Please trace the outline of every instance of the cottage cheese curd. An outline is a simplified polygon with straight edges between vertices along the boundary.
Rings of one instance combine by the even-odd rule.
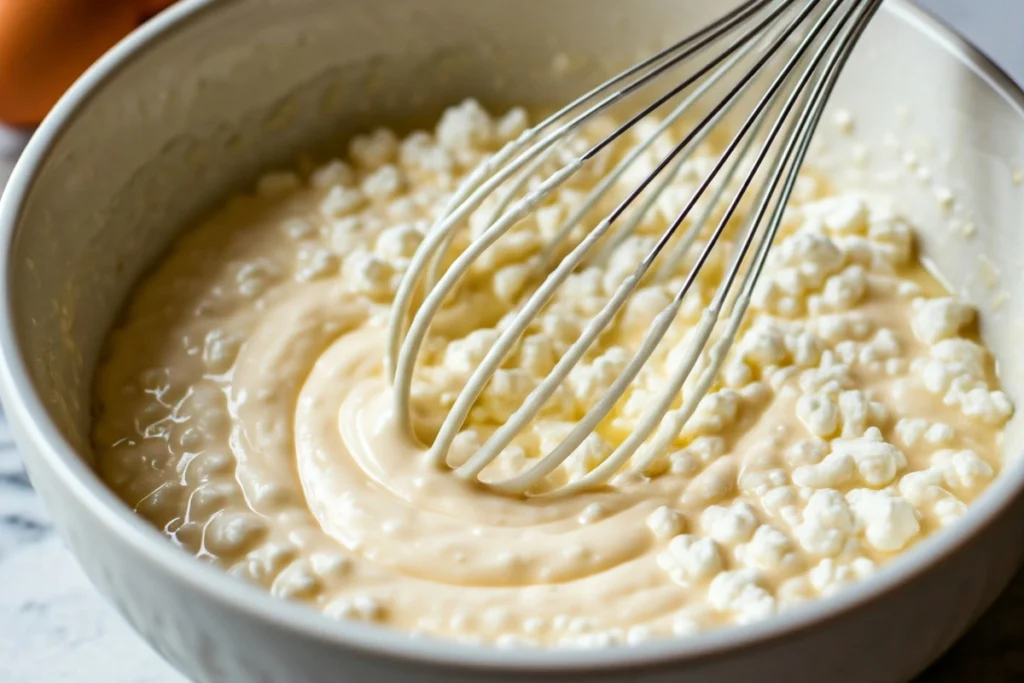
[[[311,603],[331,617],[384,623],[410,632],[511,646],[546,645],[589,647],[637,642],[763,619],[797,602],[831,594],[958,517],[1001,468],[1000,430],[1014,408],[998,387],[991,358],[973,335],[974,308],[947,296],[915,259],[912,228],[880,198],[835,191],[810,174],[801,180],[745,324],[717,383],[685,426],[642,476],[619,476],[609,488],[561,498],[506,498],[426,465],[424,449],[396,430],[383,371],[384,325],[396,285],[425,232],[467,170],[526,128],[527,116],[517,108],[495,120],[472,101],[446,111],[433,133],[417,132],[402,139],[384,128],[352,139],[347,158],[300,171],[271,173],[180,240],[132,297],[97,374],[93,439],[101,474],[118,495],[186,551],[283,598]],[[419,436],[428,441],[467,378],[496,338],[504,316],[530,286],[530,262],[632,142],[626,135],[484,254],[438,317],[420,360],[413,392]],[[539,316],[478,400],[448,459],[461,463],[519,406],[680,210],[714,160],[709,149],[690,158],[669,190],[606,261],[578,270]],[[539,415],[482,475],[501,479],[516,473],[556,445],[617,378],[654,317],[667,305],[691,261],[643,285]],[[606,421],[549,478],[550,485],[574,481],[596,467],[632,431],[682,353],[722,274],[730,249],[729,234],[698,277],[667,339]],[[624,192],[678,139],[666,135],[619,184]],[[612,123],[599,119],[564,147],[562,163],[604,134]],[[453,252],[486,227],[493,204],[478,210]]]

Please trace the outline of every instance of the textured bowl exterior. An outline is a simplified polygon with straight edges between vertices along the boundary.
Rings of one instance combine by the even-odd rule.
[[[197,682],[264,683],[491,681],[787,682],[886,683],[907,680],[942,653],[996,597],[1020,562],[1024,535],[1024,474],[1017,459],[956,527],[925,541],[873,578],[832,598],[795,609],[765,623],[713,632],[688,640],[593,652],[515,652],[419,640],[375,627],[331,622],[307,608],[279,601],[183,554],[118,501],[89,469],[89,386],[103,338],[132,285],[188,221],[259,171],[381,119],[399,123],[410,109],[428,115],[472,93],[492,102],[556,103],[637,54],[701,20],[712,4],[669,0],[554,0],[517,12],[518,3],[479,3],[474,0],[219,0],[185,1],[122,43],[82,78],[41,127],[15,171],[0,207],[0,392],[31,477],[61,533],[95,585],[158,652]],[[979,206],[979,238],[963,245],[938,234],[922,235],[922,250],[962,293],[983,308],[986,339],[1003,359],[1001,371],[1011,396],[1024,399],[1024,367],[1016,321],[1024,319],[1024,280],[1005,279],[1009,303],[997,308],[969,264],[984,258],[1000,273],[1024,271],[1019,219],[1024,213],[1024,194],[1010,186],[1010,170],[1024,161],[1024,97],[999,71],[941,27],[902,2],[892,1],[878,18],[841,81],[836,102],[855,112],[859,138],[878,147],[892,127],[894,99],[915,114],[914,133],[946,145],[946,161],[934,169],[966,205]],[[904,209],[923,226],[940,221],[933,197],[919,189],[899,187]],[[552,79],[549,66],[561,50],[581,66],[567,75]],[[1016,418],[1007,432],[1007,447],[1019,452],[1022,427]],[[888,185],[884,159],[864,185]],[[886,67],[894,56],[916,68],[913,76]],[[826,150],[842,165],[844,142],[837,141]]]

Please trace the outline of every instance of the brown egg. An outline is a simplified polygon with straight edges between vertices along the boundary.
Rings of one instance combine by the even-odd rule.
[[[12,125],[31,125],[39,122],[62,94],[85,69],[108,49],[145,19],[169,4],[174,0],[0,0],[0,122]]]

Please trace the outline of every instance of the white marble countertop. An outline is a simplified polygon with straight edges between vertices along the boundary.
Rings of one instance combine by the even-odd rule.
[[[94,591],[51,528],[45,512],[32,490],[0,415],[0,683],[187,683],[184,678],[152,652]],[[996,604],[961,641],[915,683],[957,683],[968,680],[983,683],[999,683],[1024,680],[1024,570]],[[922,0],[1000,62],[1019,82],[1024,83],[1024,40],[1020,38],[1024,20],[1024,0]],[[0,186],[5,181],[27,135],[0,128]]]

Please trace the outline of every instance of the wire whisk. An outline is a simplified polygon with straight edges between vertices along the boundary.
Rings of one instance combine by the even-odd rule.
[[[622,471],[644,472],[678,435],[712,385],[741,326],[821,115],[850,54],[882,0],[748,0],[698,31],[611,78],[520,135],[470,173],[421,243],[400,283],[389,323],[386,354],[388,376],[393,383],[395,420],[411,435],[413,430],[411,399],[414,370],[432,322],[448,297],[481,254],[599,154],[660,108],[675,105],[651,134],[627,152],[590,193],[580,208],[565,219],[541,253],[541,275],[499,327],[500,333],[456,397],[426,455],[436,466],[447,466],[447,454],[480,395],[529,326],[571,274],[585,262],[599,263],[633,233],[642,217],[674,179],[686,157],[717,129],[746,94],[757,98],[748,114],[743,116],[697,189],[643,258],[514,413],[453,473],[472,481],[529,425],[646,278],[666,276],[685,258],[695,258],[669,305],[657,315],[623,370],[601,397],[558,444],[516,475],[486,484],[498,492],[517,495],[565,494],[600,486]],[[688,349],[634,429],[603,461],[583,476],[554,489],[540,484],[571,455],[610,413],[662,341],[744,197],[753,188],[753,202],[714,295],[690,334]],[[648,102],[598,142],[548,176],[537,177],[564,139],[599,114],[641,100],[640,91],[670,78],[673,68],[699,61],[694,71]],[[566,244],[585,216],[666,129],[697,112],[697,121],[648,174],[575,244]],[[448,263],[455,234],[492,195],[499,206],[487,227]],[[693,257],[690,252],[727,188],[734,188],[723,214]],[[677,234],[703,198],[703,213]],[[680,407],[673,409],[687,385]]]

